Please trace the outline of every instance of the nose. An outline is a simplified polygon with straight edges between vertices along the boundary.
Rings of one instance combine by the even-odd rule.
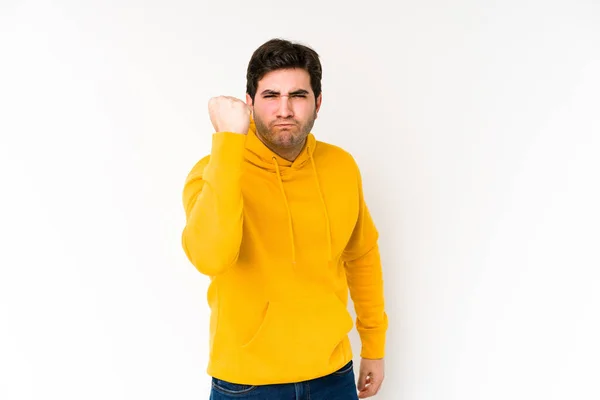
[[[290,105],[288,96],[282,96],[280,97],[279,106],[277,112],[277,117],[280,118],[289,118],[293,116],[294,114],[292,109]]]

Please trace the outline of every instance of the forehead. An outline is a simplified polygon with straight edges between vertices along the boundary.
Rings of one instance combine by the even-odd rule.
[[[301,89],[308,90],[311,94],[310,77],[308,72],[300,68],[295,68],[293,69],[281,69],[270,72],[266,74],[259,80],[257,88],[258,93],[265,90],[270,90],[282,92],[286,92]]]

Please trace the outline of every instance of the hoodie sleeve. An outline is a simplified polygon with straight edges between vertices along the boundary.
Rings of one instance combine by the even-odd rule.
[[[378,233],[364,199],[361,176],[357,166],[358,178],[359,204],[359,215],[352,235],[342,255],[345,266],[347,281],[357,317],[356,325],[362,344],[361,357],[371,359],[383,358],[385,351],[386,333],[388,326],[388,319],[384,309],[384,290],[382,271],[378,242]]]
[[[186,216],[186,224],[182,233],[182,245],[186,255],[192,264],[203,274],[213,276],[223,273],[237,260],[242,239],[243,203],[241,188],[241,181],[246,135],[227,132],[213,133],[211,154],[198,162],[187,176],[183,191],[183,204]]]

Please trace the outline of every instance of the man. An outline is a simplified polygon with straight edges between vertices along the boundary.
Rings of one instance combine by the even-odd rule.
[[[321,85],[322,72],[318,54],[307,46],[274,38],[256,49],[248,63],[246,102],[222,95],[209,101],[209,115],[214,128],[211,153],[196,164],[186,179],[183,192],[186,223],[182,236],[182,245],[189,260],[202,273],[212,278],[207,297],[211,309],[208,374],[212,376],[211,399],[283,399],[344,400],[370,397],[377,393],[384,378],[384,349],[388,320],[384,310],[383,281],[377,240],[378,234],[364,200],[360,172],[352,156],[338,147],[316,140],[311,131],[322,102]],[[348,289],[353,300],[357,317],[356,324],[362,344],[358,386],[355,382],[352,360],[353,354],[347,335],[354,323],[347,310]]]

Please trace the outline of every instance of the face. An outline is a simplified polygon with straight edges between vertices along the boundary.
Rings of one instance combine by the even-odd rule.
[[[301,149],[314,124],[321,102],[322,97],[320,94],[316,102],[310,83],[310,75],[303,69],[296,68],[292,69],[282,69],[269,72],[259,81],[254,101],[247,95],[246,101],[253,109],[253,115],[258,135],[265,144],[274,150],[291,151]]]

